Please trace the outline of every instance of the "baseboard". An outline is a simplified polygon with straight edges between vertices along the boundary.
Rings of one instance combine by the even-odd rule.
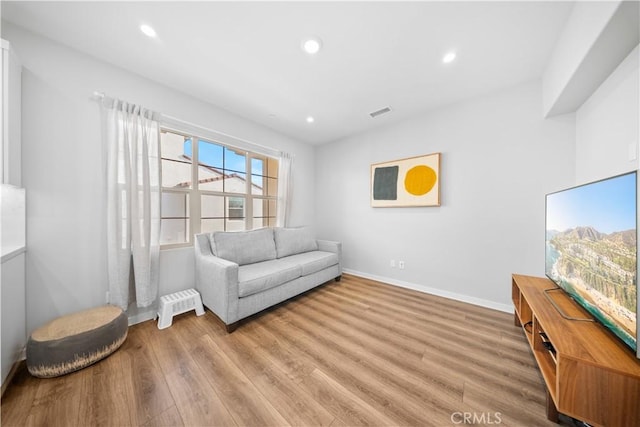
[[[450,292],[413,283],[386,277],[374,275],[350,269],[343,269],[343,272],[349,274],[381,282],[400,287],[463,302],[512,314],[514,310],[512,306],[498,303],[488,300],[473,297],[466,295]],[[157,310],[152,307],[141,309],[132,304],[127,312],[129,326],[155,319],[157,315]]]
[[[352,275],[385,283],[396,286],[409,289],[454,300],[513,314],[514,310],[511,305],[503,304],[492,301],[461,294],[446,291],[422,285],[386,277],[379,276],[349,269],[343,269],[343,272]]]
[[[22,364],[26,363],[26,357],[21,357],[19,360],[14,363],[5,380],[2,384],[0,394],[0,398],[4,396],[4,394],[12,380]]]

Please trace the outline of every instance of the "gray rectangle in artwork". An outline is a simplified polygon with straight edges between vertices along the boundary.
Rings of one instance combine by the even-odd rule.
[[[390,166],[388,167],[382,167],[376,168],[374,172],[373,195],[374,200],[397,200],[397,183],[399,167],[397,166]]]

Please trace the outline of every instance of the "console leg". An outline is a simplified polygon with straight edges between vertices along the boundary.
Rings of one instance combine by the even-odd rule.
[[[546,392],[546,406],[547,416],[548,420],[557,423],[559,422],[559,413],[548,390]]]
[[[518,327],[521,327],[522,325],[518,316],[515,312],[514,315],[514,325]]]
[[[239,324],[239,322],[234,322],[234,323],[226,325],[225,326],[227,333],[231,333],[235,331],[237,328]]]
[[[341,280],[341,274],[339,277],[338,275],[335,279],[336,282],[340,282]]]

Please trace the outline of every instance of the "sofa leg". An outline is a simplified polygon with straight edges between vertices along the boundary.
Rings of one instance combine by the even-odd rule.
[[[229,334],[235,331],[237,328],[239,324],[239,322],[235,322],[231,324],[226,324],[225,327],[228,334],[229,332]]]
[[[335,279],[336,282],[340,282],[342,277],[341,274],[339,277],[338,275]]]

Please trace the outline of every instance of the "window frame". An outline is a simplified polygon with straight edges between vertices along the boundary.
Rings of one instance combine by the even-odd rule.
[[[224,221],[226,230],[227,221],[237,222],[244,220],[244,231],[252,230],[254,221],[253,212],[254,200],[266,200],[278,203],[277,184],[279,178],[277,171],[275,177],[267,175],[267,165],[269,158],[279,163],[279,159],[275,156],[232,145],[219,139],[197,132],[182,130],[176,127],[160,124],[160,134],[171,133],[191,139],[191,185],[186,188],[161,186],[161,198],[163,193],[175,193],[188,195],[189,202],[187,219],[188,225],[186,232],[186,242],[167,243],[159,245],[161,250],[177,248],[190,247],[194,245],[194,235],[202,233],[202,219],[220,219]],[[232,150],[243,154],[245,158],[245,186],[244,193],[225,191],[217,191],[200,189],[199,176],[199,141],[220,145],[225,149]],[[216,196],[224,198],[224,216],[220,218],[203,218],[201,196]],[[268,188],[263,188],[263,194],[253,194],[253,176],[261,176],[267,179],[276,179],[276,195],[268,195]],[[243,199],[244,218],[233,218],[229,216],[229,201],[233,198]],[[261,175],[252,172],[252,159],[264,160],[263,170]],[[275,224],[275,211],[272,215],[258,217],[263,220],[272,218]],[[161,159],[168,160],[162,157],[162,135],[161,138]],[[161,225],[164,218],[161,211]],[[228,170],[223,167],[223,171]]]

